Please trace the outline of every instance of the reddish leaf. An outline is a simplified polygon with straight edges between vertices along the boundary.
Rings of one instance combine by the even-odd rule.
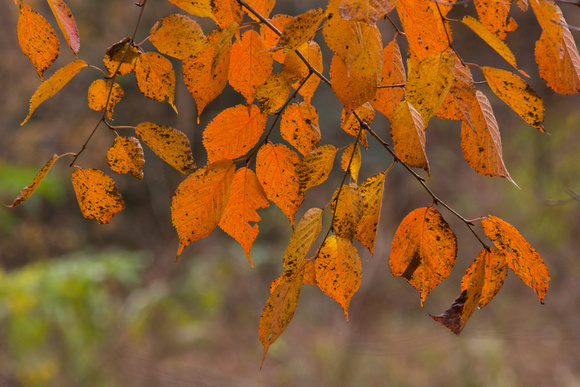
[[[63,0],[48,0],[51,9],[57,20],[59,26],[68,44],[75,56],[76,56],[80,48],[80,39],[78,29],[74,18],[69,8]]]
[[[214,17],[221,29],[225,28],[234,22],[240,24],[243,18],[243,11],[241,6],[237,0],[211,0],[210,2],[212,10]]]

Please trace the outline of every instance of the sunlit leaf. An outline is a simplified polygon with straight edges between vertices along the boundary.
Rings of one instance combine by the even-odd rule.
[[[258,12],[258,13],[266,18],[268,18],[275,4],[275,0],[246,0],[246,2],[250,7]],[[244,8],[244,9],[249,16],[256,21],[260,20],[252,13],[248,11]]]
[[[337,150],[333,145],[328,144],[317,148],[308,154],[300,161],[296,167],[296,172],[298,176],[300,185],[300,192],[303,193],[308,189],[316,186],[324,182],[328,177],[331,172]]]
[[[167,126],[159,125],[149,122],[142,122],[135,128],[135,132],[151,149],[155,154],[178,170],[184,174],[188,173],[195,165],[189,140],[182,132]]]
[[[325,14],[321,9],[310,9],[304,13],[293,18],[293,19],[286,23],[279,40],[275,47],[270,48],[272,51],[281,49],[285,53],[295,50],[312,38]]]
[[[76,168],[72,175],[72,182],[79,206],[84,217],[88,219],[94,219],[103,224],[109,223],[112,220],[113,216],[124,208],[124,202],[113,180],[101,171],[92,168],[84,169]]]
[[[209,17],[215,20],[210,3],[211,3],[211,0],[168,0],[172,3],[189,13],[193,15],[204,17]]]
[[[47,0],[62,32],[68,44],[75,56],[78,52],[80,48],[80,38],[76,22],[67,4],[62,0]]]
[[[243,17],[243,11],[241,6],[237,0],[211,0],[210,2],[212,10],[214,17],[221,29],[228,27],[232,23],[236,23],[241,24]]]
[[[115,106],[121,99],[124,95],[124,91],[118,83],[114,83],[110,81],[105,82],[103,79],[98,79],[91,84],[88,91],[88,105],[92,110],[99,111],[104,111],[108,100],[107,112],[107,116],[110,120],[113,114],[113,110]]]
[[[286,101],[290,93],[292,81],[286,73],[282,72],[271,75],[264,83],[257,87],[255,96],[261,107],[261,112],[271,113],[281,108]]]
[[[489,251],[484,249],[479,253],[475,261],[471,264],[462,280],[461,287],[462,291],[467,290],[472,276],[473,276],[480,260],[484,262],[485,270],[485,278],[480,299],[478,305],[480,309],[486,306],[495,296],[503,285],[506,276],[508,271],[508,266],[504,251],[503,251],[493,246]]]
[[[107,162],[112,171],[121,174],[131,173],[136,179],[143,179],[143,166],[145,162],[143,149],[138,139],[134,137],[119,136],[115,138],[113,145],[109,149],[106,156]]]
[[[357,114],[353,114],[345,108],[341,114],[341,129],[359,139],[359,141],[364,147],[368,149],[368,143],[365,129],[361,124],[358,118],[370,125],[375,118],[376,112],[370,103],[368,101],[353,111]]]
[[[139,90],[145,96],[153,100],[162,102],[167,101],[177,113],[177,110],[174,104],[175,80],[175,73],[172,64],[168,59],[157,53],[153,52],[149,52],[141,55],[137,58],[135,65],[135,76]]]
[[[343,185],[336,190],[331,201],[331,208],[333,216],[333,229],[337,236],[351,240],[354,238],[356,229],[363,213],[364,207],[362,196],[358,187],[354,184]],[[338,194],[340,190],[340,196]]]
[[[210,46],[209,42],[206,38],[199,24],[194,20],[185,15],[177,14],[173,14],[160,19],[151,29],[149,39],[160,52],[178,59],[184,59],[189,57]]]
[[[288,246],[285,251],[283,259],[284,271],[286,275],[293,274],[298,271],[303,264],[304,260],[322,229],[322,216],[323,210],[319,208],[310,208],[303,216],[297,225],[290,239]]]
[[[397,106],[394,111],[391,122],[390,132],[393,143],[393,149],[402,161],[410,166],[424,169],[430,175],[429,163],[426,154],[425,147],[426,137],[424,124],[421,115],[409,101],[402,101]]]
[[[383,58],[382,77],[380,86],[403,85],[403,87],[393,87],[379,88],[372,102],[373,107],[379,111],[391,120],[395,106],[403,99],[405,93],[406,73],[403,64],[400,50],[395,38],[383,49]]]
[[[282,137],[304,155],[315,149],[320,141],[321,137],[318,121],[318,113],[314,107],[306,103],[288,105],[281,116],[280,129]]]
[[[363,213],[361,218],[358,223],[355,234],[356,239],[360,241],[364,246],[368,248],[372,255],[374,252],[374,246],[381,209],[386,172],[382,172],[372,176],[363,182],[359,189],[362,199],[363,207]]]
[[[136,61],[140,54],[136,46],[131,41],[128,36],[107,49],[103,62],[110,76],[113,76],[116,70],[116,76],[129,74],[133,71]]]
[[[28,199],[36,190],[42,182],[45,177],[54,164],[61,156],[54,154],[52,157],[35,176],[29,185],[22,189],[18,195],[14,200],[11,205],[6,207],[15,207],[19,205]]]
[[[452,55],[455,65],[454,69],[455,76],[447,95],[437,111],[436,116],[440,118],[466,121],[472,127],[470,115],[473,103],[476,98],[476,89],[472,74],[468,66],[463,63],[457,55]]]
[[[507,32],[511,32],[517,29],[518,25],[513,18],[509,16],[510,7],[511,7],[512,0],[504,0],[500,1],[494,0],[474,0],[474,2],[481,24],[501,39],[505,39]]]

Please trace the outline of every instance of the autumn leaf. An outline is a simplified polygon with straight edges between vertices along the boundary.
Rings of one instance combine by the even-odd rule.
[[[156,22],[154,26],[151,28],[149,40],[160,52],[178,59],[185,59],[211,46],[204,34],[200,25],[194,20],[185,15],[173,14],[165,17]]]
[[[231,160],[222,160],[197,170],[188,176],[178,187],[173,197],[171,208],[173,224],[177,231],[180,241],[177,253],[177,259],[184,248],[195,241],[210,235],[218,225],[226,207],[232,188],[235,172],[235,166]]]
[[[479,17],[479,20],[483,26],[501,39],[505,39],[507,32],[511,32],[517,29],[518,25],[513,18],[509,16],[510,7],[512,2],[511,0],[506,1],[484,0],[473,0]]]
[[[48,0],[51,9],[57,20],[59,27],[74,55],[76,56],[80,48],[80,38],[76,22],[69,8],[63,0]]]
[[[209,17],[215,20],[210,3],[210,0],[168,0],[190,14],[202,17]]]
[[[108,48],[103,60],[104,65],[110,76],[117,75],[117,76],[129,74],[134,70],[135,63],[140,54],[136,46],[131,41],[130,37],[127,37]]]
[[[358,175],[361,167],[361,155],[360,148],[356,142],[347,146],[344,150],[341,159],[341,168],[345,171],[349,171],[352,178],[355,183],[356,183],[358,179]]]
[[[312,259],[309,259],[304,261],[305,268],[303,280],[303,284],[307,284],[307,283],[313,286],[317,286],[316,271],[315,263],[314,263]]]
[[[17,33],[19,44],[23,52],[30,60],[34,66],[41,80],[44,80],[43,75],[44,71],[49,68],[59,55],[60,45],[56,33],[52,27],[43,16],[38,13],[31,7],[23,3],[20,3],[20,10],[17,27]]]
[[[395,106],[403,99],[405,92],[406,74],[399,47],[394,38],[383,50],[383,62],[381,82],[378,90],[372,102],[373,107],[379,111],[391,120]],[[393,85],[402,85],[402,87],[387,87]]]
[[[266,18],[268,18],[275,4],[275,0],[246,0],[246,3],[253,9]],[[254,21],[260,21],[255,15],[244,8],[246,12]]]
[[[314,107],[307,103],[293,104],[288,105],[282,114],[280,125],[280,131],[283,138],[298,150],[301,154],[305,155],[316,148],[321,138],[321,134],[318,121],[318,113]]]
[[[159,125],[149,122],[142,122],[135,128],[135,132],[151,149],[155,154],[172,166],[184,174],[188,173],[195,165],[189,140],[182,132],[167,126]]]
[[[243,19],[243,11],[241,6],[237,0],[211,0],[210,2],[214,18],[221,29],[225,28],[234,22],[240,24]]]
[[[484,261],[485,271],[485,278],[480,299],[478,305],[480,309],[484,307],[492,300],[502,287],[508,271],[508,266],[504,251],[503,251],[493,246],[490,250],[484,249],[479,253],[475,260],[468,269],[462,280],[461,287],[462,291],[469,289],[469,283],[476,270],[480,261]]]
[[[382,172],[370,177],[360,186],[359,191],[362,198],[363,209],[363,213],[356,228],[355,235],[356,239],[360,241],[363,245],[369,249],[371,256],[374,252],[374,246],[381,209],[386,172]]]
[[[256,174],[267,196],[267,198],[276,204],[288,218],[294,228],[294,220],[296,212],[303,200],[303,193],[300,192],[298,176],[296,172],[296,166],[299,161],[299,156],[293,151],[283,144],[275,144],[267,143],[261,147],[256,156]]]
[[[333,229],[338,237],[345,238],[349,240],[353,240],[358,223],[362,216],[364,208],[361,194],[356,184],[352,184],[348,185],[343,185],[336,190],[331,201],[331,207],[333,215]]]
[[[261,29],[260,31],[262,40],[265,47],[271,47],[275,46],[279,43],[280,36],[266,25],[261,23]],[[270,22],[279,32],[283,30],[285,26],[289,21],[293,20],[293,16],[282,14],[277,14],[271,18]],[[272,58],[279,63],[284,63],[285,61],[286,53],[282,52],[282,50],[278,50],[270,53]]]
[[[269,51],[282,50],[282,52],[287,53],[298,48],[312,38],[325,14],[321,9],[310,9],[304,13],[295,17],[286,23],[277,45],[269,49]]]
[[[360,286],[362,274],[362,267],[358,253],[350,239],[332,235],[326,239],[319,252],[315,260],[316,270],[316,277],[319,287],[322,291],[340,304],[344,312],[348,323],[348,309],[351,298]]]
[[[449,275],[456,259],[457,251],[457,244],[455,235],[447,223],[436,209],[424,207],[414,210],[404,218],[395,233],[390,255],[389,264],[392,274],[397,277],[403,277],[420,292],[422,306],[427,295]]]
[[[134,137],[119,136],[115,138],[113,145],[109,149],[106,156],[107,162],[113,172],[121,174],[131,173],[136,179],[143,179],[143,166],[145,162],[143,149],[138,139]]]
[[[331,171],[337,149],[332,145],[328,144],[317,148],[305,156],[296,166],[296,172],[298,176],[300,185],[300,192],[303,193],[308,189],[316,186],[326,181]]]
[[[27,116],[21,124],[24,125],[29,119],[34,111],[40,104],[53,96],[73,78],[79,71],[88,65],[82,60],[78,60],[71,63],[56,71],[51,77],[46,80],[39,86],[30,100],[29,112]]]
[[[8,205],[9,208],[15,207],[21,204],[29,198],[36,190],[40,185],[47,174],[54,164],[61,156],[54,154],[52,157],[35,176],[30,184],[20,191],[18,195],[14,200],[11,205]]]
[[[356,20],[374,24],[378,20],[384,17],[395,8],[396,0],[389,0],[385,1],[377,0],[342,0],[339,7],[340,16],[345,20]]]
[[[267,119],[267,115],[260,112],[260,109],[254,105],[237,105],[226,109],[221,112],[208,124],[203,133],[203,144],[208,154],[208,162],[213,162],[222,159],[231,159],[245,155],[259,140],[265,128]]]
[[[424,124],[421,115],[409,101],[402,101],[397,106],[394,111],[391,122],[390,132],[393,143],[393,149],[398,156],[403,162],[412,167],[422,168],[430,175],[429,163],[427,159],[425,148],[426,137]]]
[[[175,73],[172,64],[168,59],[157,53],[153,52],[149,52],[139,56],[136,61],[134,70],[138,88],[143,95],[153,100],[161,102],[167,101],[177,113],[177,109],[174,104],[175,78]]]
[[[542,98],[521,78],[510,72],[504,70],[488,67],[482,67],[482,71],[491,90],[499,97],[529,124],[542,132],[546,132],[543,127],[544,115],[544,106]]]
[[[94,219],[102,224],[106,224],[110,222],[115,214],[124,209],[124,202],[112,179],[99,170],[90,168],[85,170],[78,168],[72,173],[72,182],[79,206],[84,217],[88,219]]]
[[[296,90],[301,85],[298,91],[300,95],[304,98],[305,102],[310,103],[315,92],[320,82],[320,78],[312,74],[306,65],[296,52],[289,52],[285,57],[283,71],[291,76],[293,80],[293,86]],[[315,69],[321,73],[323,72],[323,60],[322,53],[318,44],[314,41],[310,41],[299,47],[298,50],[302,55]],[[307,77],[308,79],[304,81]]]
[[[539,254],[513,226],[499,218],[490,215],[480,220],[487,237],[504,253],[509,266],[522,281],[536,292],[539,298],[540,302],[542,302],[548,288],[548,283],[550,276],[547,268],[543,260]]]
[[[474,100],[476,100],[476,89],[472,74],[468,66],[465,65],[457,55],[453,54],[454,66],[454,72],[455,76],[447,95],[437,111],[436,116],[440,118],[466,121],[472,128],[471,118],[470,114]]]
[[[107,112],[107,116],[110,120],[113,114],[113,110],[115,106],[121,99],[124,95],[124,92],[120,85],[111,81],[106,82],[102,79],[97,79],[89,86],[88,95],[88,105],[92,110],[99,111],[104,111],[108,100]]]
[[[366,102],[355,110],[353,114],[345,108],[341,114],[341,128],[343,131],[356,137],[363,146],[368,149],[368,144],[366,132],[358,118],[359,118],[367,124],[370,125],[375,118],[376,112],[370,103]]]
[[[319,208],[310,208],[303,216],[297,225],[293,232],[288,245],[285,251],[283,259],[284,273],[288,275],[296,273],[301,268],[308,253],[322,229],[322,216],[323,210]]]
[[[271,75],[264,83],[257,87],[255,97],[260,105],[262,112],[271,113],[275,112],[283,107],[290,93],[292,81],[286,73],[282,72]]]

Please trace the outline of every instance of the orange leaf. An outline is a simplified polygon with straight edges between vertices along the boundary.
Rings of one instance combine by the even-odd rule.
[[[518,25],[512,17],[509,17],[509,13],[512,0],[504,0],[500,1],[492,0],[473,0],[479,17],[479,21],[491,32],[498,36],[501,40],[505,39],[507,32],[511,32],[517,29]]]
[[[240,24],[243,19],[243,11],[241,6],[237,0],[211,0],[210,2],[213,14],[215,19],[220,28],[224,29],[225,28],[234,22]]]
[[[304,262],[305,266],[305,271],[303,279],[303,284],[307,283],[313,286],[316,286],[317,284],[315,263],[311,260],[307,260]]]
[[[298,176],[300,185],[300,192],[303,193],[308,189],[316,186],[326,181],[331,171],[337,150],[333,145],[328,144],[317,148],[305,156],[296,166],[296,172]]]
[[[356,183],[358,179],[358,175],[360,170],[361,164],[361,155],[360,148],[356,142],[347,146],[344,150],[341,159],[341,168],[345,171],[349,171],[354,182]]]
[[[490,104],[488,100],[482,92],[476,91],[476,98],[472,105],[472,109],[470,113],[472,127],[464,120],[461,129],[461,145],[464,157],[472,168],[479,173],[486,176],[491,176],[504,177],[515,184],[511,178],[504,164],[501,140],[499,129]]]
[[[286,23],[279,40],[277,44],[268,50],[274,51],[280,49],[285,53],[295,50],[312,38],[316,31],[325,14],[321,9],[310,9],[304,13],[295,17]]]
[[[246,0],[246,3],[253,9],[266,18],[268,18],[275,4],[275,0]],[[258,21],[260,20],[252,13],[246,10],[246,12],[253,20]]]
[[[476,259],[474,268],[467,272],[464,279],[467,284],[466,289],[462,289],[462,292],[449,309],[439,316],[430,315],[434,320],[440,323],[457,335],[461,333],[478,304],[482,294],[482,289],[484,285],[485,271],[485,267],[483,259]]]
[[[386,172],[382,172],[365,180],[359,189],[362,198],[363,208],[363,213],[356,228],[355,237],[368,248],[372,255],[374,252],[374,246],[381,209]]]
[[[402,101],[396,107],[393,114],[390,131],[393,143],[393,149],[402,161],[410,166],[424,169],[430,175],[429,163],[426,156],[425,145],[426,140],[425,129],[421,115],[409,101]]]
[[[314,93],[320,82],[320,78],[311,74],[309,69],[299,56],[294,52],[289,52],[285,57],[283,71],[289,74],[294,80],[293,86],[296,90],[300,84],[304,82],[299,90],[299,94],[303,96],[306,102],[310,103]],[[298,50],[308,61],[315,69],[322,73],[323,69],[323,60],[319,45],[314,40],[302,45]],[[309,77],[305,82],[304,81],[305,77]]]
[[[331,207],[333,215],[333,229],[337,236],[343,238],[350,240],[354,238],[356,229],[363,213],[364,207],[361,194],[355,183],[350,185],[343,185],[336,190],[331,201]],[[338,194],[340,189],[340,196]]]
[[[141,55],[137,58],[135,65],[135,76],[139,90],[145,96],[153,100],[162,102],[167,101],[177,113],[177,110],[174,104],[175,78],[175,73],[172,64],[168,59],[157,53],[153,52],[149,52]]]
[[[194,172],[185,179],[178,187],[173,197],[171,207],[173,224],[177,231],[180,242],[177,254],[177,259],[184,248],[197,240],[209,236],[218,225],[223,214],[231,191],[235,173],[235,164],[230,160],[221,160]]]
[[[53,165],[61,156],[54,154],[52,157],[36,175],[28,186],[21,190],[18,196],[16,197],[11,205],[7,206],[11,208],[19,205],[28,199],[32,195],[42,182],[44,178],[52,167]]]
[[[358,138],[360,143],[368,150],[368,143],[366,135],[366,131],[362,126],[355,114],[350,114],[345,107],[341,114],[341,129],[346,132]],[[355,113],[365,122],[370,125],[375,118],[376,112],[370,103],[366,102],[355,110]]]
[[[285,251],[283,259],[284,273],[288,275],[296,273],[303,265],[306,255],[307,255],[322,229],[322,216],[323,210],[319,208],[310,208],[303,216],[297,225],[290,239],[289,244]]]
[[[206,38],[200,26],[196,21],[185,15],[178,14],[174,14],[165,17],[156,22],[154,26],[151,28],[149,40],[160,52],[178,59],[185,59],[210,46],[210,44]]]
[[[255,96],[261,107],[261,112],[272,113],[283,107],[290,93],[291,85],[292,81],[286,73],[282,72],[271,75],[263,84],[262,84],[257,87]]]
[[[261,147],[256,156],[256,174],[268,198],[278,206],[288,218],[294,228],[294,220],[296,212],[303,200],[303,194],[300,192],[298,178],[295,168],[299,161],[299,156],[283,144],[275,144],[267,143]]]
[[[395,8],[396,0],[389,0],[385,1],[375,0],[344,0],[340,2],[339,13],[344,20],[356,20],[374,24],[378,20],[384,17]]]
[[[319,288],[326,294],[339,303],[342,307],[348,323],[348,309],[351,298],[360,286],[362,274],[362,267],[358,253],[351,240],[332,235],[325,240],[315,261],[316,269],[316,276]]]
[[[52,27],[43,16],[38,13],[32,8],[24,3],[20,3],[20,10],[17,28],[17,32],[19,44],[23,52],[30,60],[36,69],[38,74],[43,81],[43,72],[49,68],[58,56],[60,47],[57,35]]]
[[[122,174],[131,173],[136,179],[143,179],[143,166],[145,162],[143,149],[138,139],[134,137],[119,136],[115,138],[114,142],[110,149],[108,150],[106,158],[109,166],[113,172]]]
[[[403,99],[405,92],[406,75],[399,47],[394,38],[383,50],[383,57],[382,78],[380,86],[403,85],[403,87],[393,87],[379,88],[372,102],[373,107],[378,110],[392,121],[392,116],[395,106]]]
[[[108,99],[107,116],[110,120],[112,118],[114,106],[119,102],[124,95],[124,91],[118,83],[113,83],[110,81],[105,82],[103,79],[98,79],[91,84],[88,91],[88,105],[92,110],[99,111],[104,111]]]
[[[522,79],[514,74],[504,70],[487,67],[481,67],[490,89],[528,123],[542,132],[546,132],[543,127],[544,115],[544,106],[542,98]]]
[[[397,277],[403,277],[414,287],[418,290],[421,296],[421,303],[422,307],[427,295],[449,275],[456,259],[457,251],[457,244],[455,235],[447,223],[436,209],[424,207],[414,210],[403,219],[395,234],[391,250],[389,264],[392,274]]]
[[[267,119],[267,115],[263,114],[257,106],[253,105],[237,105],[226,109],[219,113],[207,126],[203,134],[203,144],[208,154],[208,162],[213,162],[222,159],[231,159],[245,155],[259,140],[265,128]]]
[[[267,80],[272,73],[273,61],[270,55],[264,51],[265,47],[259,34],[252,30],[250,30],[242,34],[241,39],[234,42],[231,51],[231,56],[229,72],[229,82],[231,86],[245,97],[249,104],[253,101],[256,88]]]
[[[140,123],[135,129],[135,133],[151,148],[155,154],[172,166],[184,174],[188,173],[195,165],[189,140],[182,132],[167,126],[159,125],[149,122]]]
[[[277,45],[280,38],[280,35],[277,34],[267,26],[265,24],[261,24],[261,36],[265,47],[272,47]],[[279,32],[283,30],[285,26],[289,21],[293,20],[293,17],[288,15],[282,14],[274,15],[270,21],[276,28],[277,28]],[[273,59],[280,63],[284,63],[285,61],[286,54],[280,50],[269,53]]]
[[[473,102],[476,98],[476,92],[475,85],[472,74],[468,66],[464,65],[456,54],[452,54],[455,65],[455,77],[446,97],[436,112],[436,116],[440,118],[466,121],[472,127],[470,113]]]
[[[485,233],[488,238],[493,241],[496,246],[504,252],[508,265],[523,282],[532,288],[538,295],[540,302],[542,302],[548,288],[548,282],[550,278],[549,272],[543,260],[539,254],[512,225],[496,217],[490,215],[486,218],[482,218],[481,223]]]
[[[36,90],[30,101],[29,112],[27,116],[21,124],[24,125],[31,116],[34,111],[40,104],[53,96],[63,87],[83,68],[88,65],[82,60],[78,60],[71,63],[58,70],[48,79],[43,82]]]
[[[321,135],[318,123],[318,113],[314,107],[307,103],[289,104],[281,116],[280,130],[282,137],[304,155],[315,149],[321,139]]]
[[[106,224],[110,222],[115,214],[124,208],[124,202],[113,181],[109,176],[105,175],[102,171],[90,168],[85,170],[78,168],[72,173],[72,182],[79,206],[84,217],[88,219],[95,219],[102,224]]]
[[[51,9],[56,18],[61,31],[63,34],[68,44],[75,56],[76,56],[80,48],[80,38],[76,22],[69,8],[63,0],[48,0]]]
[[[136,46],[132,43],[130,38],[128,36],[107,49],[103,62],[110,76],[112,76],[115,71],[117,76],[129,74],[133,71],[136,61],[140,54]],[[121,66],[118,65],[122,61]]]
[[[485,271],[485,280],[483,285],[481,297],[479,301],[478,306],[480,309],[486,306],[495,296],[503,285],[508,269],[505,253],[501,250],[493,246],[489,251],[485,249],[480,252],[473,263],[471,264],[462,280],[461,287],[462,291],[468,289],[470,280],[474,273],[480,261],[484,261]]]
[[[172,3],[189,13],[196,16],[205,17],[209,17],[215,20],[210,3],[210,0],[168,0]]]
[[[258,223],[261,219],[256,210],[260,208],[268,207],[269,203],[265,193],[253,171],[245,167],[238,170],[235,175],[233,180],[231,192],[221,219],[219,225],[226,233],[238,241],[241,245],[245,252],[249,262],[253,267],[250,252],[251,247],[259,232]]]

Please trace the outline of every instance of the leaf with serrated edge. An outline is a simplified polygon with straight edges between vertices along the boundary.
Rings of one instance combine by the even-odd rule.
[[[174,104],[175,80],[175,73],[172,64],[168,59],[157,53],[153,52],[149,52],[139,56],[136,61],[134,70],[138,88],[143,95],[153,100],[161,102],[167,101],[177,113],[177,109]]]
[[[509,16],[512,0],[505,0],[501,1],[491,0],[474,0],[474,4],[476,8],[479,20],[488,30],[496,35],[501,39],[505,39],[507,32],[511,32],[517,29],[518,25],[513,18]]]
[[[356,115],[349,112],[345,107],[342,111],[341,116],[341,129],[345,132],[350,134],[358,138],[360,143],[368,150],[368,143],[365,129],[362,126],[357,116],[363,121],[369,125],[370,125],[376,116],[376,112],[370,103],[366,102],[355,110]]]
[[[426,135],[422,117],[410,102],[406,101],[402,101],[397,106],[394,111],[392,118],[390,132],[393,143],[393,149],[403,162],[412,167],[422,168],[430,175],[429,163],[425,152]]]
[[[304,155],[316,148],[321,138],[321,133],[319,127],[318,116],[318,112],[312,105],[305,103],[288,105],[281,115],[280,130],[282,137]]]
[[[322,214],[323,210],[319,208],[311,208],[306,212],[298,223],[291,237],[283,258],[284,271],[287,275],[295,273],[303,264],[305,258],[319,234],[322,228]]]
[[[239,24],[242,22],[244,13],[242,8],[240,4],[237,0],[211,0],[210,2],[212,10],[214,17],[218,24],[221,29],[225,28],[234,22]]]
[[[296,167],[296,172],[298,176],[300,185],[300,192],[304,193],[306,190],[325,182],[331,172],[337,150],[333,145],[328,144],[317,148],[308,154],[300,161]]]
[[[283,107],[290,93],[292,81],[286,73],[282,72],[271,75],[262,85],[257,87],[255,97],[260,105],[262,112],[272,113]]]
[[[472,74],[468,66],[466,66],[456,54],[452,54],[455,65],[455,76],[447,95],[437,111],[436,116],[440,118],[466,121],[472,127],[470,113],[473,102],[476,98],[476,92],[475,85]]]
[[[172,199],[171,211],[173,224],[177,231],[180,240],[177,255],[177,259],[184,248],[195,241],[210,235],[217,226],[224,212],[231,191],[235,173],[235,166],[232,160],[221,160],[196,171],[189,175],[178,187]]]
[[[149,39],[154,46],[162,53],[182,60],[210,46],[210,45],[203,32],[201,27],[196,21],[185,15],[177,14],[173,14],[160,19],[151,29]]]
[[[193,15],[204,17],[209,17],[215,20],[214,16],[211,9],[210,0],[168,0],[172,3],[189,13]]]
[[[265,193],[253,171],[245,167],[239,169],[236,173],[233,180],[231,192],[219,225],[226,233],[238,241],[244,250],[251,266],[253,266],[250,253],[251,247],[259,232],[258,223],[261,219],[256,210],[260,208],[268,207],[269,203]]]
[[[345,171],[349,171],[353,180],[356,183],[358,179],[358,175],[361,167],[361,153],[360,148],[356,142],[347,146],[344,150],[341,159],[341,168]]]
[[[321,9],[311,9],[302,14],[295,17],[286,24],[278,42],[277,45],[269,49],[269,51],[281,50],[285,53],[295,50],[312,38],[325,14]]]
[[[275,4],[275,0],[246,0],[246,3],[253,9],[266,18],[268,18]],[[249,16],[256,21],[260,21],[254,14],[250,12],[244,7],[244,9]]]
[[[129,74],[133,71],[136,61],[140,54],[136,46],[132,44],[129,36],[128,36],[108,48],[103,59],[104,65],[111,77],[116,70],[116,76]],[[120,67],[119,64],[122,59]]]
[[[508,265],[522,281],[536,292],[541,303],[547,291],[550,278],[549,271],[540,255],[513,226],[499,218],[489,215],[488,217],[480,219],[485,233],[488,238],[493,241],[496,246],[504,252]]]
[[[306,103],[310,103],[313,96],[320,82],[320,78],[312,74],[304,62],[295,51],[285,54],[283,71],[289,74],[293,80],[293,87],[296,89],[302,84],[298,92],[304,99]],[[323,72],[323,60],[322,53],[318,44],[314,41],[310,41],[300,46],[298,50],[302,55],[315,69],[321,73]],[[306,81],[303,80],[308,77]]]
[[[406,74],[399,47],[394,38],[383,50],[383,58],[382,77],[380,86],[402,85],[404,87],[391,87],[379,88],[372,102],[373,107],[379,111],[391,120],[395,106],[403,99],[405,92]]]
[[[462,280],[461,289],[463,291],[468,289],[470,280],[473,275],[480,260],[484,260],[485,270],[485,280],[483,285],[481,297],[479,301],[478,306],[480,309],[484,307],[492,300],[502,287],[508,271],[508,266],[504,252],[496,247],[492,247],[489,251],[484,249],[479,253],[475,261],[471,264]]]
[[[436,209],[424,207],[414,210],[404,218],[395,233],[389,260],[389,265],[394,276],[404,278],[419,291],[421,298],[421,306],[423,306],[426,296],[449,275],[456,259],[457,251],[457,243],[455,235],[440,213]]]
[[[19,194],[15,199],[12,204],[6,207],[15,207],[21,204],[25,201],[32,195],[42,182],[45,177],[54,164],[61,156],[54,154],[52,157],[36,175],[28,186],[21,190]]]
[[[80,38],[76,22],[69,8],[63,0],[48,0],[51,9],[57,20],[59,26],[68,44],[75,56],[78,52],[80,48]]]
[[[145,122],[140,124],[135,128],[135,132],[151,149],[155,154],[178,170],[184,174],[188,173],[195,164],[193,157],[189,140],[182,132],[167,126],[159,125],[149,122]]]
[[[113,114],[113,110],[115,106],[121,99],[124,95],[124,91],[118,83],[113,83],[110,81],[105,82],[103,79],[97,79],[89,86],[88,95],[88,105],[92,110],[99,111],[103,111],[108,100],[109,103],[107,109],[107,116],[110,120]]]
[[[145,162],[143,149],[138,139],[134,137],[119,136],[115,138],[114,143],[108,151],[106,156],[107,162],[113,172],[121,174],[131,173],[136,179],[143,179],[143,166]]]
[[[78,168],[72,173],[72,182],[79,206],[84,217],[88,219],[94,219],[103,224],[109,223],[112,220],[113,216],[124,208],[124,202],[113,181],[109,176],[105,175],[102,171],[90,168],[85,170]]]
[[[343,185],[336,190],[331,201],[331,209],[334,217],[333,220],[333,229],[337,236],[351,240],[353,240],[358,223],[362,216],[364,208],[362,196],[358,187],[354,183],[349,185]],[[337,197],[339,191],[340,189],[340,195]]]
[[[260,24],[261,28],[260,32],[262,40],[265,47],[274,47],[278,42],[281,37],[277,34],[265,24]],[[287,23],[293,19],[293,17],[289,15],[282,14],[278,14],[273,16],[270,21],[272,25],[278,29],[278,31],[282,31]],[[270,53],[272,58],[279,63],[284,63],[286,55],[282,50],[278,50]]]
[[[356,239],[358,240],[369,249],[371,256],[374,252],[374,247],[379,219],[381,210],[386,172],[382,172],[370,177],[360,186],[359,190],[362,197],[363,209],[363,213],[361,218],[358,223],[355,234]]]

